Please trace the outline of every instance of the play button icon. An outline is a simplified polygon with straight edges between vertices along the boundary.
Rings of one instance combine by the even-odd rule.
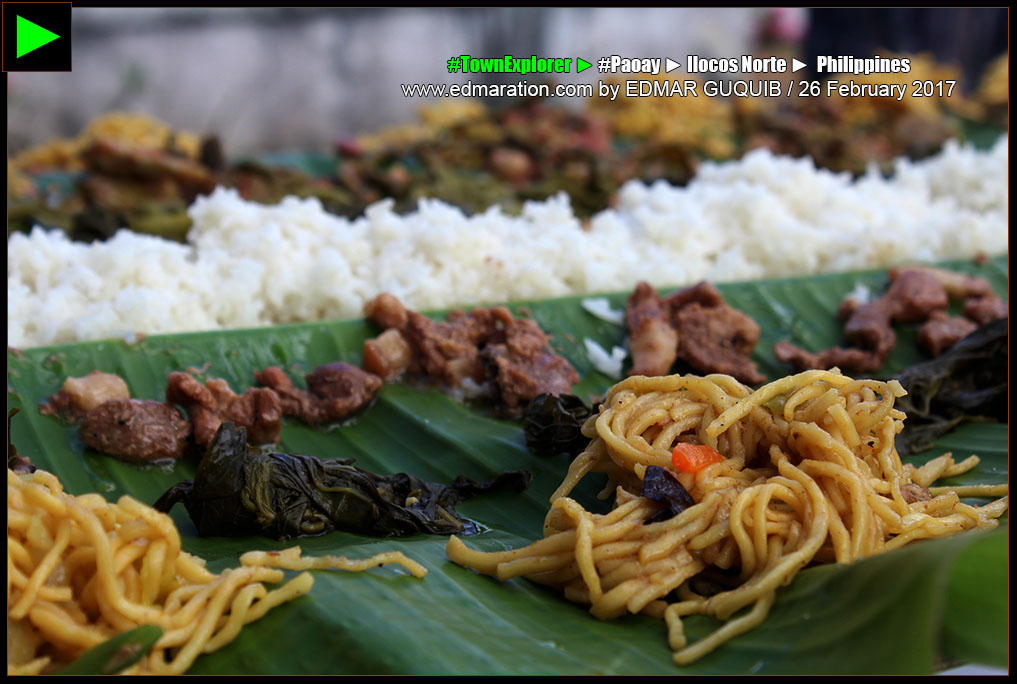
[[[39,25],[20,16],[16,16],[16,58],[20,58],[33,51],[60,38],[59,35]]]
[[[71,70],[72,16],[72,3],[3,3],[3,71],[8,72],[59,72]]]
[[[680,63],[675,61],[670,58],[666,58],[665,65],[666,72],[670,73],[671,72],[679,68],[681,65]]]

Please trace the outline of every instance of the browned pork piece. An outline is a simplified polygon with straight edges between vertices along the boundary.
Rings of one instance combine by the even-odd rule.
[[[412,374],[425,376],[449,387],[462,387],[468,378],[479,385],[484,380],[484,371],[480,358],[480,349],[496,331],[498,320],[512,320],[511,314],[503,309],[504,315],[500,316],[491,309],[475,309],[468,315],[461,311],[450,312],[444,322],[436,322],[418,313],[409,311],[406,324],[399,330],[411,348],[412,356],[409,369]]]
[[[249,442],[254,445],[274,443],[278,441],[282,424],[282,409],[279,397],[270,389],[250,388],[241,395],[235,394],[224,379],[210,379],[203,385],[190,374],[180,371],[169,374],[166,395],[167,402],[182,405],[190,416],[193,426],[194,441],[199,447],[206,448],[210,443],[223,421],[231,421],[239,427],[246,427]]]
[[[860,305],[847,319],[844,330],[844,338],[855,347],[872,353],[878,358],[880,367],[896,344],[896,336],[891,323],[915,323],[927,320],[933,313],[945,311],[949,302],[947,294],[938,279],[926,269],[914,267],[890,271],[891,285],[883,296],[869,303]],[[851,368],[860,371],[864,369]]]
[[[760,329],[750,317],[728,305],[717,288],[705,281],[678,291],[661,300],[649,284],[641,281],[629,298],[626,309],[626,325],[630,334],[629,346],[634,361],[629,375],[666,375],[678,357],[700,372],[728,374],[747,384],[758,384],[766,380],[750,357],[759,339]]]
[[[103,403],[89,411],[85,417],[80,429],[83,442],[89,447],[122,460],[139,463],[157,462],[180,458],[184,453],[191,427],[175,407],[161,402],[130,399],[113,399]]]
[[[995,296],[991,284],[984,278],[946,270],[941,268],[923,267],[906,267],[902,269],[891,269],[890,274],[891,280],[895,280],[898,272],[907,270],[912,271],[922,271],[939,282],[950,298],[959,300],[975,297]]]
[[[480,353],[486,374],[493,386],[494,394],[509,413],[521,411],[532,399],[541,394],[568,394],[580,378],[570,363],[550,348],[548,337],[533,320],[513,319],[507,309],[499,307],[490,311],[503,319],[504,328],[494,331]]]
[[[660,376],[668,374],[677,357],[678,351],[678,333],[670,324],[668,312],[656,291],[647,282],[639,282],[628,300],[625,315],[625,322],[630,335],[629,347],[632,358],[632,366],[628,375]]]
[[[920,322],[925,320],[935,311],[945,310],[948,304],[948,298],[941,284],[934,276],[919,268],[910,268],[891,271],[892,284],[883,296],[871,302],[859,304],[851,297],[845,298],[839,310],[840,315],[847,318],[844,329],[844,339],[853,346],[848,349],[838,348],[814,355],[817,365],[806,366],[828,368],[836,366],[847,372],[872,372],[881,367],[896,344],[896,335],[892,327],[892,322]]]
[[[404,372],[429,379],[448,388],[475,394],[489,392],[508,413],[518,412],[531,399],[541,393],[557,394],[569,392],[580,379],[568,361],[552,351],[547,337],[535,322],[525,319],[516,319],[506,307],[476,308],[468,313],[461,311],[450,312],[444,321],[437,321],[405,308],[395,295],[384,293],[367,303],[365,309],[368,319],[386,330],[379,336],[364,343],[364,367],[389,380]]]
[[[993,294],[992,296],[976,297],[969,298],[965,302],[963,312],[965,317],[980,325],[986,325],[997,320],[1008,317],[1008,303]]]
[[[1008,315],[1006,306],[992,291],[990,283],[985,279],[928,267],[905,267],[889,270],[890,286],[880,298],[861,305],[850,295],[842,301],[838,314],[845,319],[844,338],[852,347],[837,347],[813,354],[785,342],[778,342],[773,350],[778,361],[792,363],[798,370],[838,367],[846,373],[869,373],[879,370],[896,344],[896,335],[892,327],[893,323],[924,323],[918,333],[920,345],[932,356],[937,356],[974,330],[977,326]],[[966,299],[964,313],[969,320],[947,315],[946,310],[951,299]]]
[[[937,274],[938,269],[931,269],[920,267],[908,267],[897,269],[892,269],[889,273],[891,285],[881,299],[887,303],[893,323],[916,323],[926,321],[935,311],[944,311],[949,303],[950,295]]]
[[[693,286],[676,291],[665,298],[664,304],[673,320],[676,313],[689,304],[696,303],[709,308],[726,306],[726,303],[718,289],[713,285],[705,281],[701,281]]]
[[[852,298],[846,298],[839,309],[839,314],[847,316],[843,336],[852,347],[835,347],[820,352],[812,353],[783,341],[775,344],[774,353],[778,361],[793,364],[798,371],[815,368],[826,369],[836,367],[849,374],[874,372],[883,366],[887,357],[896,344],[896,334],[891,326],[895,310],[895,302],[888,294],[880,298],[860,305]],[[912,313],[913,307],[903,306],[905,313]]]
[[[376,395],[382,384],[380,377],[343,362],[320,366],[306,376],[308,391],[297,388],[281,368],[274,366],[255,373],[255,380],[278,395],[283,414],[294,417],[308,424],[317,424],[337,421],[349,416],[365,407]]]
[[[365,313],[369,321],[384,329],[400,328],[406,324],[410,313],[396,296],[389,293],[382,293],[365,304]]]
[[[872,354],[878,361],[878,367],[882,365],[886,357],[896,345],[896,335],[891,326],[893,308],[888,299],[883,298],[858,306],[844,324],[844,339],[855,348]],[[861,371],[861,368],[851,367],[856,371]]]
[[[963,315],[978,325],[984,325],[1008,316],[1008,305],[992,291],[991,283],[984,278],[953,272],[938,268],[912,267],[902,271],[921,271],[928,277],[936,279],[951,300],[964,300]],[[891,270],[891,278],[896,279],[895,272]],[[919,317],[918,322],[925,319]],[[942,351],[948,347],[941,347]]]
[[[154,401],[131,400],[128,386],[122,378],[114,374],[94,371],[82,377],[68,377],[58,392],[48,399],[41,409],[44,414],[54,415],[70,423],[80,423],[79,430],[85,446],[128,462],[145,463],[178,459],[184,454],[192,426],[173,406]]]
[[[409,367],[413,357],[409,343],[399,330],[395,328],[390,328],[377,337],[366,341],[364,346],[363,357],[364,369],[380,377],[384,380],[391,380],[403,374]]]
[[[702,373],[719,373],[733,376],[741,382],[751,385],[760,384],[766,380],[750,357],[758,341],[761,329],[751,318],[727,305],[707,308],[697,303],[693,303],[679,310],[672,319],[678,335],[678,356]]]
[[[930,317],[918,330],[918,343],[928,353],[932,356],[937,356],[977,329],[978,325],[974,322],[962,317],[950,316],[942,311],[936,311]]]
[[[855,348],[834,347],[817,353],[811,353],[785,341],[776,342],[774,349],[775,358],[782,363],[789,363],[799,370],[819,368],[824,369],[836,367],[842,369],[853,369],[852,372],[859,373],[875,372],[883,365],[884,359],[875,353]]]
[[[107,401],[114,399],[128,399],[130,395],[128,386],[120,376],[96,370],[82,377],[68,377],[59,391],[46,402],[42,409],[42,413],[59,415],[72,422],[79,420],[89,411]]]

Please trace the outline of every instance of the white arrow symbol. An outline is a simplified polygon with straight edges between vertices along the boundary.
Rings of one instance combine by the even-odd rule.
[[[665,66],[668,73],[677,69],[681,66],[678,62],[676,62],[670,58],[666,58]]]
[[[796,72],[803,68],[807,67],[806,63],[805,63],[793,57],[792,64],[792,72]]]

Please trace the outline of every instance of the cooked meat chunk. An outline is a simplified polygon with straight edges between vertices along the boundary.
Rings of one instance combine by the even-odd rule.
[[[569,362],[549,348],[547,337],[535,322],[523,318],[509,321],[504,329],[504,341],[486,345],[481,352],[488,378],[491,382],[502,407],[510,413],[516,413],[522,410],[528,402],[540,394],[568,394],[580,378]]]
[[[902,272],[886,294],[876,300],[861,304],[850,295],[843,299],[838,310],[838,317],[847,319],[844,328],[844,338],[852,347],[835,347],[819,352],[809,352],[786,342],[778,342],[773,349],[777,361],[792,364],[797,370],[838,368],[847,373],[871,373],[880,369],[896,343],[896,335],[891,325],[898,310],[907,318],[924,306],[939,307],[940,299],[936,294],[929,295],[930,280],[920,276],[906,275]],[[942,288],[931,278],[931,289],[943,295]],[[942,299],[942,307],[946,306],[945,294]]]
[[[320,366],[306,376],[308,388],[314,395],[327,402],[333,402],[336,411],[341,411],[347,414],[358,409],[372,400],[382,385],[381,379],[350,364],[343,362],[337,362]]]
[[[382,385],[381,378],[344,362],[337,362],[319,367],[305,377],[309,390],[297,389],[290,378],[278,367],[270,367],[254,374],[256,381],[272,390],[278,395],[284,415],[293,416],[308,424],[318,424],[340,420],[360,410],[372,400]]]
[[[834,347],[818,353],[811,353],[782,340],[774,346],[774,353],[777,360],[783,363],[790,363],[799,371],[814,369],[827,369],[836,367],[847,373],[867,373],[876,371],[883,365],[884,359],[873,352],[855,348]]]
[[[678,334],[669,321],[669,315],[655,290],[647,282],[640,282],[628,300],[625,315],[626,325],[630,334],[629,346],[633,362],[629,375],[659,376],[668,374],[677,357],[678,345]]]
[[[937,311],[921,326],[918,332],[918,342],[926,352],[935,357],[951,347],[970,333],[977,329],[977,324],[965,318],[950,316],[944,312]]]
[[[82,377],[68,377],[59,391],[49,399],[43,409],[44,413],[58,413],[73,421],[81,418],[89,411],[107,401],[114,399],[127,399],[131,396],[126,382],[118,375],[98,371],[94,371]]]
[[[880,301],[885,302],[892,320],[899,323],[915,323],[927,320],[933,312],[947,309],[949,301],[948,294],[941,281],[934,273],[932,268],[910,267],[895,270],[890,272],[891,285]]]
[[[549,350],[544,350],[528,355],[513,352],[508,345],[496,344],[485,347],[482,353],[485,361],[489,362],[495,392],[509,413],[516,413],[522,410],[529,401],[541,394],[568,394],[574,385],[579,382],[579,376],[571,365],[562,357]]]
[[[891,326],[892,309],[887,299],[881,298],[872,302],[861,305],[848,319],[844,328],[844,338],[854,346],[873,353],[883,360],[895,346],[896,336]]]
[[[630,375],[663,375],[668,373],[676,358],[684,360],[699,372],[729,374],[746,383],[757,384],[766,380],[749,357],[759,340],[760,328],[750,317],[728,305],[716,287],[704,281],[685,289],[677,291],[662,300],[647,282],[639,283],[629,299],[626,310],[626,324],[630,334],[629,346],[633,357],[633,366]]]
[[[389,293],[382,293],[365,304],[365,313],[369,321],[384,329],[400,328],[406,323],[409,312],[397,297]]]
[[[964,299],[972,297],[994,296],[991,284],[985,278],[973,276],[938,268],[924,267],[909,267],[901,270],[922,271],[936,279],[945,290],[949,297],[953,299]],[[896,270],[890,270],[891,279],[895,278]]]
[[[412,372],[423,375],[450,387],[459,387],[467,377],[478,383],[483,380],[483,371],[478,352],[496,328],[497,321],[512,320],[511,314],[502,307],[496,315],[492,310],[477,309],[467,315],[460,311],[451,311],[446,322],[436,322],[416,312],[409,312],[407,324],[400,330],[414,352],[410,367]]]
[[[208,446],[223,421],[231,421],[246,428],[248,437],[254,445],[278,442],[282,424],[282,409],[279,397],[271,389],[251,388],[237,396],[223,379],[209,379],[204,386],[188,373],[174,372],[169,375],[166,396],[168,402],[182,405],[192,418],[195,443],[203,448]]]
[[[311,394],[295,387],[292,381],[279,366],[271,366],[254,373],[254,377],[257,383],[274,391],[280,399],[283,415],[300,415],[303,405],[312,401]]]
[[[459,310],[450,312],[444,321],[435,321],[416,312],[406,310],[396,297],[385,294],[374,299],[367,306],[368,318],[387,329],[380,336],[364,343],[364,366],[387,379],[397,376],[404,368],[413,375],[425,377],[448,388],[460,390],[474,390],[479,387],[491,390],[501,409],[515,414],[531,399],[541,393],[567,393],[579,380],[578,375],[569,363],[550,348],[548,338],[533,320],[515,318],[506,307],[476,308],[468,313]]]
[[[842,320],[845,320],[849,318],[862,306],[867,302],[861,301],[852,294],[849,294],[842,299],[837,311],[837,317]]]
[[[934,498],[931,492],[926,488],[913,483],[909,483],[901,486],[901,493],[906,503],[913,503],[923,501],[928,501]]]
[[[390,328],[376,338],[368,340],[364,343],[363,358],[364,369],[380,377],[384,380],[390,380],[396,378],[408,369],[412,360],[412,350],[406,339],[398,329]]]
[[[128,399],[130,395],[126,382],[118,375],[98,371],[94,371],[80,378],[69,377],[65,380],[62,390],[69,396],[73,407],[87,412],[105,402],[114,399]]]
[[[693,302],[709,308],[726,306],[726,302],[717,288],[705,280],[691,287],[674,292],[662,301],[672,320],[679,310]]]
[[[853,348],[834,348],[818,353],[811,353],[784,342],[778,343],[774,350],[777,360],[794,364],[797,369],[838,367],[847,372],[872,372],[880,370],[896,343],[896,335],[891,325],[895,323],[924,323],[917,334],[920,345],[934,357],[974,330],[975,326],[961,318],[947,316],[946,311],[951,298],[967,298],[964,315],[979,323],[984,318],[991,320],[1001,312],[1006,315],[1005,303],[1002,308],[991,300],[999,300],[992,292],[990,283],[985,279],[929,267],[906,267],[889,270],[890,286],[880,299],[861,305],[850,295],[842,301],[838,311],[840,318],[846,318],[844,338]]]
[[[748,356],[757,343],[760,333],[759,326],[748,316],[728,306],[706,308],[695,302],[684,307],[676,314],[674,321],[678,336],[678,355],[703,373],[720,373],[730,375],[747,384],[761,384],[765,378]]]
[[[1008,317],[1008,303],[995,295],[969,298],[965,301],[963,310],[964,316],[981,326],[1000,319]]]
[[[175,407],[165,403],[130,399],[112,399],[87,412],[80,429],[83,441],[88,447],[126,461],[138,463],[148,463],[180,458],[184,452],[190,432],[190,425]]]

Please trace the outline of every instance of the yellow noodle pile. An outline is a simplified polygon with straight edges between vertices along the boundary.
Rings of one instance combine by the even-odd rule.
[[[181,539],[171,518],[125,495],[114,505],[97,494],[67,495],[56,477],[43,471],[20,476],[8,470],[7,510],[8,542],[7,586],[8,674],[36,674],[55,669],[117,634],[145,624],[157,625],[165,631],[152,650],[132,673],[179,674],[187,670],[199,654],[215,651],[234,639],[244,625],[260,618],[270,609],[311,591],[314,578],[305,571],[273,590],[264,584],[277,584],[285,578],[281,568],[298,570],[336,568],[355,572],[386,563],[402,563],[414,576],[423,577],[427,570],[396,551],[360,561],[334,557],[302,559],[299,546],[280,552],[252,552],[241,557],[242,567],[214,574],[204,568],[204,561],[181,550]]]
[[[777,591],[810,562],[847,562],[924,539],[976,528],[992,528],[1007,507],[1007,486],[923,489],[936,479],[962,473],[977,464],[976,456],[957,464],[947,455],[919,468],[903,465],[893,445],[905,415],[892,407],[903,390],[896,381],[855,380],[832,371],[808,371],[770,384],[754,392],[728,376],[631,377],[612,387],[598,415],[591,417],[582,429],[592,444],[574,460],[545,520],[545,538],[518,550],[490,553],[469,550],[458,538],[451,538],[446,551],[451,560],[502,580],[518,576],[561,589],[569,600],[587,605],[600,620],[641,612],[665,619],[675,663],[686,665],[764,621]],[[637,495],[647,465],[670,469],[697,503],[668,521],[647,522],[662,506]],[[592,514],[567,496],[584,476],[596,472],[609,475],[605,496],[616,489],[615,509],[605,515]],[[694,474],[675,471],[670,458],[677,442],[711,445],[727,458]],[[690,614],[712,615],[726,623],[707,637],[689,645],[681,619]],[[712,567],[733,575],[737,586],[720,586],[702,573]],[[1005,496],[981,508],[961,503],[959,496]]]

